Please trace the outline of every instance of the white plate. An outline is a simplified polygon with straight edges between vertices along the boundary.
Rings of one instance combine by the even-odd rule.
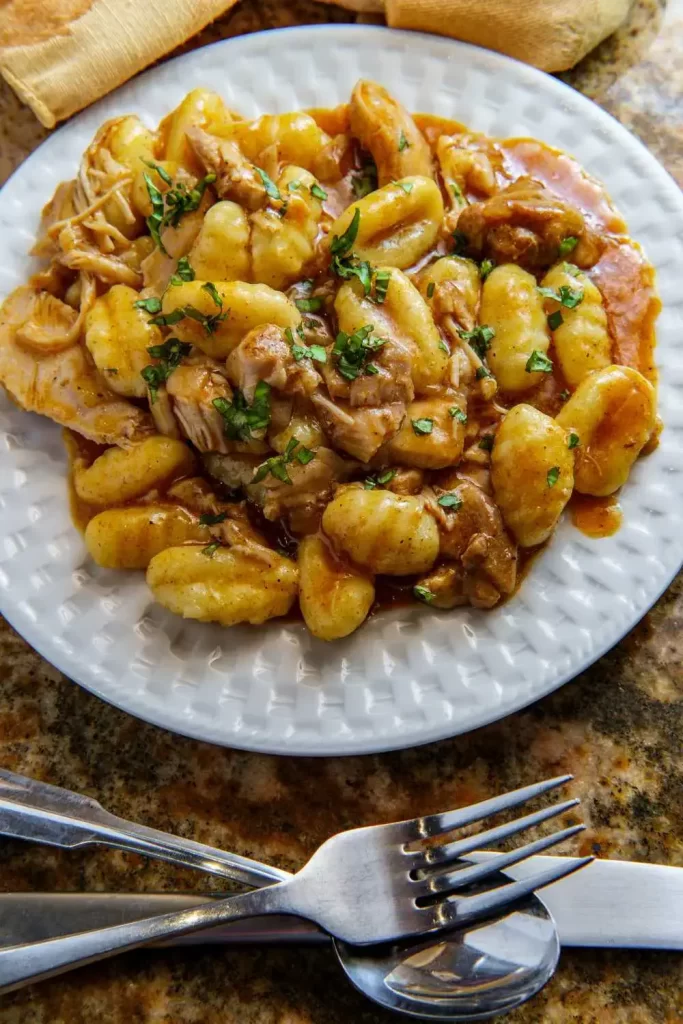
[[[290,29],[227,40],[179,57],[141,76],[52,135],[19,169],[0,195],[1,291],[5,294],[31,272],[28,255],[41,208],[59,181],[73,176],[83,149],[103,119],[134,111],[152,126],[194,86],[207,85],[247,116],[343,102],[359,77],[372,77],[390,88],[410,109],[451,116],[493,136],[531,135],[573,153],[590,172],[602,179],[656,268],[664,309],[658,323],[659,407],[666,425],[658,451],[638,464],[622,496],[625,524],[613,539],[591,541],[564,522],[512,600],[491,613],[464,610],[444,614],[419,607],[378,615],[348,640],[328,645],[311,638],[302,625],[274,621],[264,627],[227,630],[177,618],[153,603],[142,575],[95,568],[70,520],[65,485],[65,460],[58,427],[0,402],[0,609],[37,650],[73,679],[128,712],[177,732],[226,745],[289,754],[351,754],[410,746],[461,733],[502,717],[547,694],[590,664],[634,625],[667,585],[683,558],[683,282],[683,196],[645,148],[599,108],[558,81],[498,54],[431,36],[366,27],[335,26]]]

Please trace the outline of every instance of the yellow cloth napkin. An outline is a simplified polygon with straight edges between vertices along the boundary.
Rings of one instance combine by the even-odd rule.
[[[237,0],[3,0],[0,27],[0,73],[48,128],[98,99],[200,31],[206,25],[234,5]],[[343,6],[360,13],[384,15],[390,26],[443,34],[494,49],[551,72],[569,68],[621,24],[627,14],[632,0],[337,0]]]

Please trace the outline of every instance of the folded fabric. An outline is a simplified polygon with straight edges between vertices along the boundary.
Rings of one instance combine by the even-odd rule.
[[[206,25],[234,5],[235,0],[25,0],[5,0],[0,28],[0,72],[47,128],[98,99],[200,31]],[[337,0],[342,6],[363,14],[384,15],[389,26],[447,35],[502,52],[550,72],[568,69],[621,24],[628,13],[631,0],[463,0]]]

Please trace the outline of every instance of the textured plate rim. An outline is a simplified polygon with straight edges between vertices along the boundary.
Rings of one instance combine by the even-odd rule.
[[[596,662],[631,630],[663,594],[683,564],[683,538],[679,548],[652,591],[625,624],[574,667],[546,683],[534,693],[502,709],[486,706],[477,714],[470,714],[464,727],[452,719],[435,726],[393,733],[386,737],[376,735],[344,740],[320,737],[302,749],[294,742],[269,737],[262,739],[207,729],[204,723],[195,728],[184,727],[173,714],[167,717],[162,706],[132,710],[126,700],[116,700],[93,679],[85,680],[82,665],[73,662],[46,633],[33,634],[34,624],[16,604],[11,611],[3,606],[0,610],[8,622],[44,658],[71,679],[107,703],[150,724],[190,738],[247,751],[288,756],[355,756],[409,748],[457,736],[500,720],[527,707],[558,689]],[[646,160],[649,172],[659,179],[659,185],[669,196],[679,215],[683,218],[683,197],[675,181],[642,142],[610,114],[594,102],[559,79],[507,56],[466,43],[424,33],[353,24],[325,24],[287,27],[256,32],[217,41],[170,59],[130,80],[137,85],[143,85],[162,69],[191,61],[200,52],[218,47],[243,46],[250,41],[287,34],[356,34],[403,38],[409,44],[427,40],[431,46],[443,50],[442,60],[448,60],[448,52],[483,54],[494,64],[501,63],[532,82],[540,79],[549,95],[553,91],[576,107],[583,108],[593,121],[601,121],[606,131],[617,136],[617,142]],[[0,189],[0,203],[8,185],[41,155],[43,148],[117,95],[117,90],[50,134],[15,170]]]

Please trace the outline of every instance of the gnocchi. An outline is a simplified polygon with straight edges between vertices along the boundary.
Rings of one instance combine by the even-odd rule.
[[[531,140],[495,140],[430,115],[412,115],[380,85],[358,81],[345,107],[241,118],[213,91],[196,87],[153,131],[132,114],[105,122],[88,145],[74,181],[61,184],[45,210],[35,251],[47,265],[5,300],[0,317],[0,382],[19,405],[64,425],[75,519],[94,562],[109,569],[143,570],[155,599],[173,613],[204,622],[261,624],[297,609],[311,634],[330,643],[351,635],[390,592],[443,611],[463,605],[486,611],[508,598],[519,584],[519,550],[548,543],[574,490],[587,510],[625,485],[636,459],[654,448],[658,427],[654,381],[631,367],[654,367],[652,270],[616,215],[600,224],[575,204],[588,194],[583,172],[562,154]],[[591,209],[613,209],[599,182],[590,179]]]

